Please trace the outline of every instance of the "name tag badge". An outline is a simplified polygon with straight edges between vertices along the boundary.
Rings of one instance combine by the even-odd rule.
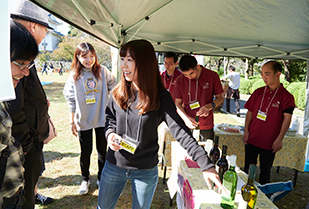
[[[191,103],[190,106],[191,110],[193,110],[200,107],[200,105],[198,101],[197,102]]]
[[[262,112],[263,111],[258,110],[257,118],[263,121],[266,121],[267,116],[266,113]]]
[[[139,144],[139,142],[130,137],[125,134],[123,134],[122,137],[122,142],[121,140],[120,145],[122,148],[123,149],[132,154],[134,154]]]
[[[86,98],[86,104],[92,104],[96,103],[95,96],[93,95],[87,95]]]

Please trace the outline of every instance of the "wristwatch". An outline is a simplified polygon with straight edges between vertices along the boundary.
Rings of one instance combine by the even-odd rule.
[[[212,108],[215,109],[216,105],[213,101],[211,104],[212,104]]]

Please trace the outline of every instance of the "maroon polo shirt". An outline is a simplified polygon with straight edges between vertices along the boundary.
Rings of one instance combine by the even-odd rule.
[[[254,92],[244,106],[247,109],[252,112],[252,120],[249,126],[249,136],[248,143],[252,144],[263,149],[272,150],[273,141],[274,142],[278,136],[280,132],[284,117],[283,112],[288,108],[295,107],[294,97],[281,84],[275,96],[274,95],[277,90],[271,91],[266,86],[266,92],[264,87],[262,87],[254,91]],[[265,94],[261,108],[261,112],[266,112],[266,108],[269,106],[267,114],[266,121],[263,121],[257,118],[258,111],[260,108],[264,92],[265,90]]]
[[[169,91],[174,101],[175,101],[175,98],[173,96],[173,92],[175,83],[178,76],[182,74],[182,72],[176,68],[175,69],[175,70],[172,76],[168,77],[167,75],[167,71],[166,70],[163,72],[161,74],[162,79],[164,83],[165,88]]]
[[[194,118],[199,108],[191,110],[189,103],[189,81],[191,84],[190,90],[191,96],[191,101],[198,100],[201,107],[213,101],[215,95],[222,94],[223,92],[222,86],[219,77],[217,73],[211,70],[205,68],[201,66],[202,70],[199,79],[191,79],[186,78],[183,74],[178,77],[175,85],[173,94],[174,98],[182,99],[186,113],[190,116]],[[209,116],[205,117],[199,117],[199,125],[201,130],[212,129],[214,124],[213,121],[213,110],[209,111]],[[198,84],[197,97],[196,99],[196,84],[198,80]]]

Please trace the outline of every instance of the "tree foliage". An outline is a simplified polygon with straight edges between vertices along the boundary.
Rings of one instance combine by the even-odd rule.
[[[68,36],[63,37],[58,45],[58,48],[56,49],[51,53],[42,53],[39,57],[40,62],[47,61],[67,61],[72,62],[73,58],[77,45],[83,42],[87,42],[93,45],[95,49],[98,58],[98,62],[103,65],[107,67],[109,69],[111,69],[111,58],[110,47],[105,43],[94,38],[71,26],[70,27],[70,32],[69,30]]]

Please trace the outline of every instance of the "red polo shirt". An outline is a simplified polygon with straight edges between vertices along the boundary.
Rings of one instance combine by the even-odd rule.
[[[294,99],[293,95],[288,92],[281,84],[275,96],[274,95],[277,90],[271,91],[266,87],[266,92],[264,87],[262,87],[254,91],[254,92],[244,106],[246,108],[253,113],[252,116],[252,120],[249,126],[249,136],[248,143],[252,144],[263,149],[272,150],[273,143],[279,135],[284,117],[283,111],[291,107],[295,107]],[[269,106],[267,114],[266,121],[261,120],[257,118],[258,111],[260,108],[264,92],[265,90],[265,94],[261,108],[261,112],[266,112],[266,108]]]
[[[175,69],[175,70],[172,76],[168,77],[167,75],[167,71],[166,70],[163,72],[161,74],[162,79],[164,83],[165,88],[169,91],[174,101],[175,101],[175,98],[173,96],[173,92],[175,83],[178,76],[182,74],[182,72],[176,68]]]
[[[202,70],[200,76],[198,80],[194,79],[187,79],[184,75],[180,75],[176,81],[173,94],[174,98],[182,99],[186,113],[190,116],[194,118],[199,109],[198,108],[191,110],[189,103],[189,82],[191,83],[190,85],[191,101],[199,100],[198,101],[201,107],[213,101],[215,95],[222,94],[223,92],[222,86],[219,77],[217,73],[211,70],[205,68],[201,66]],[[214,124],[213,121],[213,110],[211,110],[208,117],[199,117],[199,125],[201,130],[212,129]],[[197,95],[196,99],[196,85],[198,81]]]

